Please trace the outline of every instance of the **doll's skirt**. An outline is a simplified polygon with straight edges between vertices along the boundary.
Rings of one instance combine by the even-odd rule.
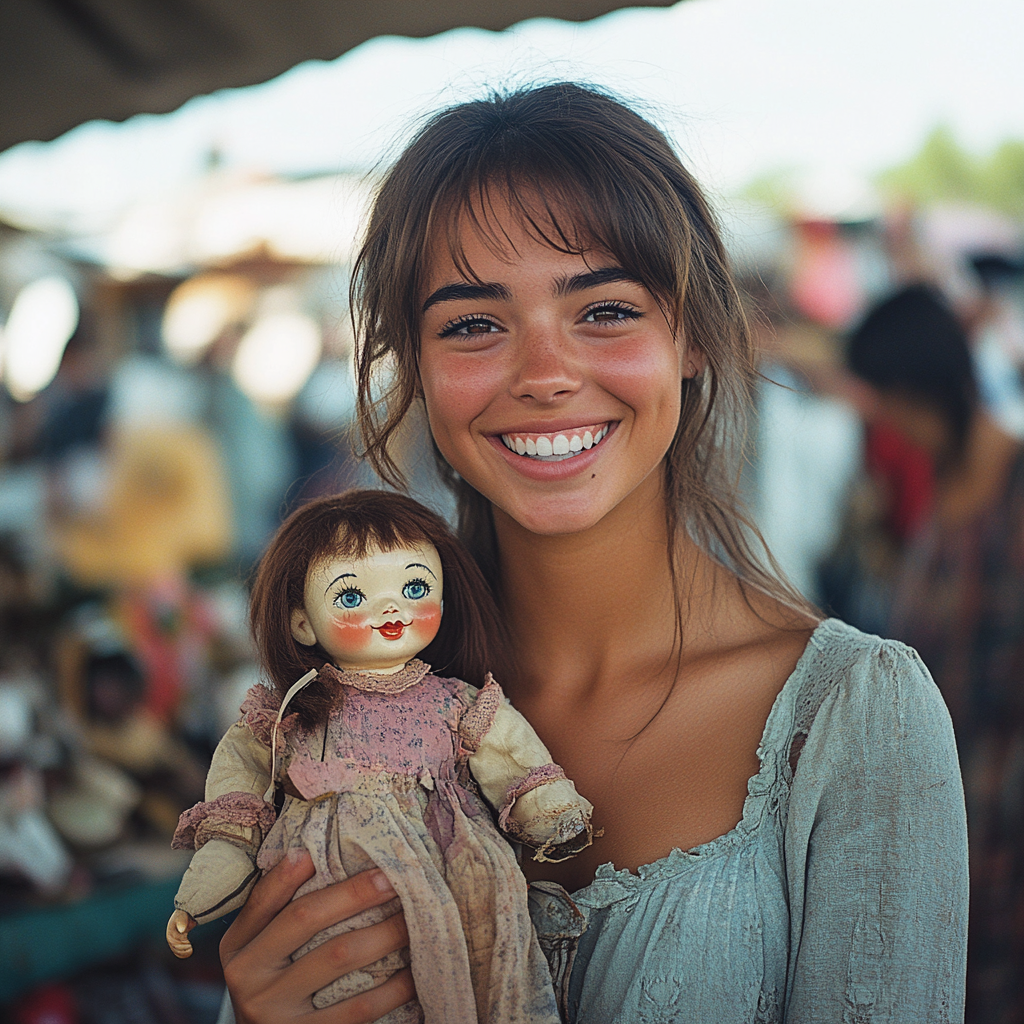
[[[383,870],[397,892],[409,931],[409,952],[418,1001],[382,1018],[391,1024],[421,1021],[432,1024],[558,1024],[559,1019],[548,967],[527,913],[527,885],[507,841],[501,836],[480,800],[452,778],[428,780],[429,789],[412,776],[372,772],[348,791],[328,794],[310,801],[289,797],[258,855],[258,866],[267,871],[290,849],[304,847],[311,856],[317,873],[297,891],[297,898],[376,865]],[[375,986],[406,964],[403,951],[344,977],[316,993],[314,1004],[321,1008]],[[382,921],[400,908],[394,900],[325,929],[294,954],[298,958],[336,934]]]

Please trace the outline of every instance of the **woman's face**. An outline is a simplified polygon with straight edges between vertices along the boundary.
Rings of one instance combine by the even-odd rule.
[[[583,256],[559,252],[537,241],[509,215],[501,224],[510,244],[497,253],[463,217],[462,245],[479,283],[459,272],[443,245],[436,246],[422,301],[420,377],[432,433],[445,459],[465,480],[526,529],[539,534],[573,534],[594,525],[650,478],[660,465],[676,431],[680,413],[682,377],[695,374],[701,358],[677,338],[651,293],[600,250]]]
[[[303,608],[292,611],[292,635],[299,643],[310,645],[319,642],[340,669],[389,671],[399,668],[434,640],[440,626],[443,578],[440,558],[432,544],[417,544],[385,551],[372,547],[361,560],[346,556],[332,556],[312,566],[306,578]]]

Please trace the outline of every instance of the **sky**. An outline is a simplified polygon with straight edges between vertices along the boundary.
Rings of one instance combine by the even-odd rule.
[[[387,162],[425,113],[491,89],[570,77],[612,88],[665,129],[713,195],[727,196],[758,175],[783,170],[797,173],[823,205],[855,204],[858,191],[877,171],[910,157],[933,126],[947,123],[966,147],[984,153],[1006,137],[1024,138],[1024,4],[1019,0],[859,0],[851,5],[808,0],[688,0],[668,9],[626,9],[581,25],[545,20],[532,20],[501,33],[462,28],[424,40],[385,37],[370,41],[332,62],[307,62],[264,84],[193,99],[171,115],[140,115],[122,124],[90,122],[49,143],[25,143],[0,154],[0,214],[72,231],[100,231],[129,203],[185,188],[201,174],[212,149],[220,154],[224,167],[272,173],[303,174],[365,169]]]

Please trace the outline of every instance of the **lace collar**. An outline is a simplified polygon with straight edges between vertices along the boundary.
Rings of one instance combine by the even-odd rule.
[[[377,675],[339,669],[332,665],[326,663],[320,671],[320,678],[325,682],[336,685],[343,685],[369,692],[389,694],[401,693],[420,682],[430,670],[430,665],[418,659],[413,659],[397,672],[381,675]]]

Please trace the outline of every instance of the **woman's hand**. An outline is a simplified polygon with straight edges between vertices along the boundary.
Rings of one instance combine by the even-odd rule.
[[[324,928],[396,897],[383,872],[374,869],[293,900],[295,892],[313,873],[312,861],[304,851],[292,851],[258,883],[220,943],[221,962],[238,1024],[282,1024],[311,1018],[320,1024],[367,1024],[416,997],[410,969],[401,970],[377,987],[323,1009],[313,1009],[311,995],[338,978],[408,944],[408,934],[401,911],[378,924],[337,935],[293,962],[290,954]]]

